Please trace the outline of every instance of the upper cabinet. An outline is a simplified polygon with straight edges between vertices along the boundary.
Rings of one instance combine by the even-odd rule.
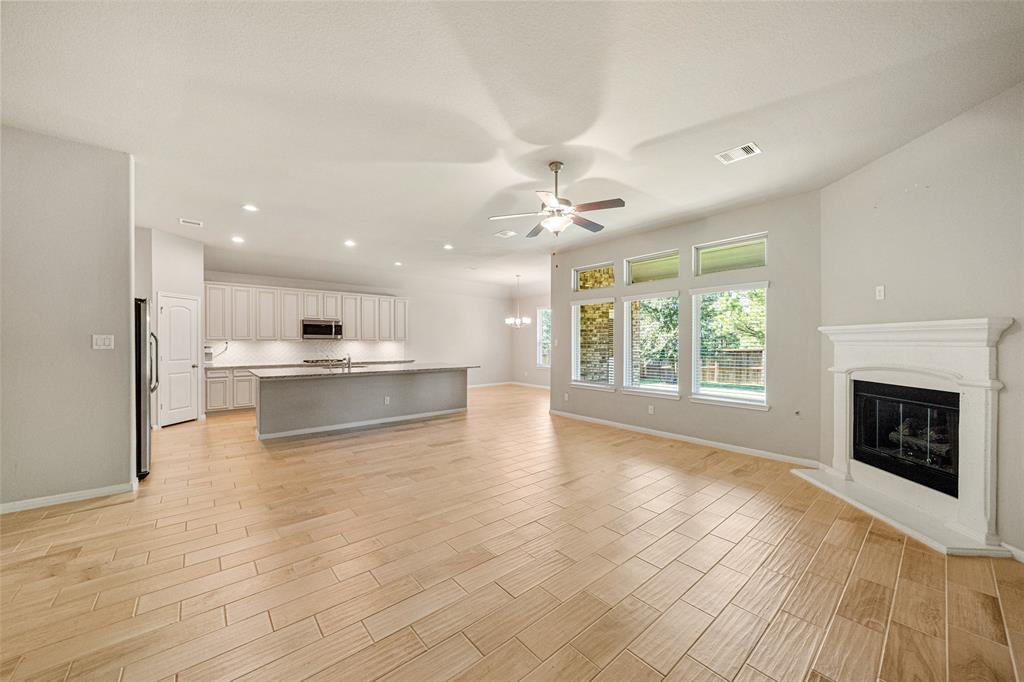
[[[255,293],[255,310],[256,314],[255,333],[256,339],[263,340],[276,340],[279,336],[278,312],[279,308],[279,290],[270,288],[256,288]]]
[[[389,296],[363,295],[329,291],[296,290],[273,287],[253,287],[211,282],[205,284],[205,339],[210,341],[231,340],[300,340],[302,319],[336,320],[341,322],[343,339],[355,341],[404,341],[408,339],[408,299]]]
[[[231,311],[230,286],[214,284],[205,284],[205,338],[209,340],[228,340],[230,336],[230,317]]]

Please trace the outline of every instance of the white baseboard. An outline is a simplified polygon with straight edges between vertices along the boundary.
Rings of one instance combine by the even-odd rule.
[[[549,410],[550,414],[577,420],[646,434],[673,440],[677,440],[734,452],[796,464],[810,468],[818,468],[819,463],[813,460],[745,447],[727,443],[713,441],[676,433],[663,431],[607,420],[554,410]]]
[[[24,510],[82,500],[128,492],[135,490],[133,481],[104,487],[58,494],[54,495],[0,503],[0,514]]]
[[[314,427],[262,434],[257,432],[257,440],[263,440],[328,432],[341,432],[381,425],[387,425],[405,422],[419,421],[435,417],[467,412],[465,407],[453,409],[390,417]]]
[[[1001,544],[1005,548],[1010,551],[1014,558],[1018,561],[1024,563],[1024,549],[1015,546],[1005,542]]]
[[[515,381],[505,381],[503,382],[498,382],[482,384],[472,384],[467,387],[471,388],[490,387],[506,385],[515,385],[536,388],[542,388],[549,391],[549,386]]]
[[[533,384],[524,382],[512,381],[507,384],[526,387],[535,388],[539,388],[547,390],[550,390],[550,386],[538,384]]]

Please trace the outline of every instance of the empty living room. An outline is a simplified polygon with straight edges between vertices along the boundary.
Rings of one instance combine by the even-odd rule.
[[[426,681],[501,682],[1024,682],[1024,1],[244,1],[0,0],[0,682]]]

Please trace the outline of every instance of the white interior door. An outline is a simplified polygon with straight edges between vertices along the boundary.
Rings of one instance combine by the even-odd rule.
[[[164,426],[198,418],[198,379],[199,375],[198,346],[198,299],[186,296],[158,293],[159,312],[158,335],[160,343],[159,425]]]

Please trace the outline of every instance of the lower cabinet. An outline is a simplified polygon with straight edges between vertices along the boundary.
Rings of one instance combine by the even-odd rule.
[[[254,407],[256,403],[257,380],[248,370],[240,369],[233,370],[207,370],[205,382],[206,388],[206,412]]]

